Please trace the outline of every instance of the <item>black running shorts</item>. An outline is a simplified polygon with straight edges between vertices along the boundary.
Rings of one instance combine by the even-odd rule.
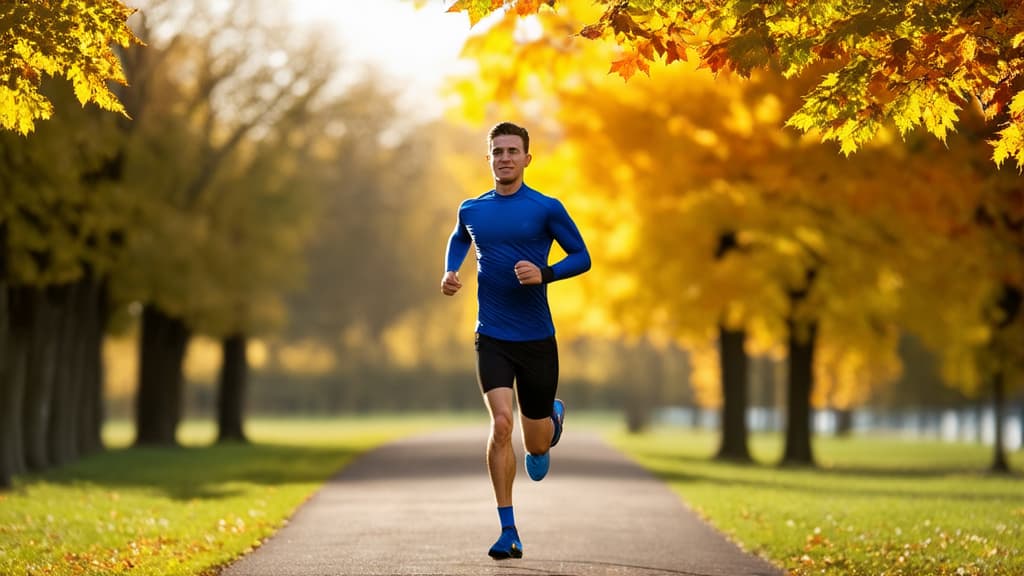
[[[476,340],[478,382],[484,393],[500,387],[513,388],[514,382],[521,413],[527,418],[538,419],[550,417],[557,389],[559,364],[555,337],[543,340],[521,342],[501,340],[478,334]]]

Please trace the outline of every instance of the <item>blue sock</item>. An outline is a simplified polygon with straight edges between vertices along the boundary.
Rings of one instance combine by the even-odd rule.
[[[497,507],[502,529],[513,527],[515,527],[513,508],[512,506]]]

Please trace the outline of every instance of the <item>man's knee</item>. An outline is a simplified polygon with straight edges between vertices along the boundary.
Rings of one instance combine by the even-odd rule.
[[[491,435],[494,441],[500,443],[510,442],[513,430],[514,422],[511,414],[500,413],[492,414],[491,431]]]
[[[547,424],[550,420],[544,420],[542,421],[530,421],[524,422],[524,439],[525,449],[530,453],[536,455],[541,455],[547,452],[550,448],[552,431]]]

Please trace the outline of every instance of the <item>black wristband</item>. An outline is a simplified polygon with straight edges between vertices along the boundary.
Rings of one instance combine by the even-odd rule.
[[[549,283],[554,281],[554,270],[550,266],[546,266],[541,268],[542,283]]]

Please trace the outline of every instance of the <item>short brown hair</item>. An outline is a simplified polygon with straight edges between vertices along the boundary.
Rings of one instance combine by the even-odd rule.
[[[523,153],[529,153],[529,134],[527,129],[510,122],[502,122],[492,127],[488,135],[488,148],[493,141],[495,137],[503,135],[510,135],[519,136],[523,142]]]

